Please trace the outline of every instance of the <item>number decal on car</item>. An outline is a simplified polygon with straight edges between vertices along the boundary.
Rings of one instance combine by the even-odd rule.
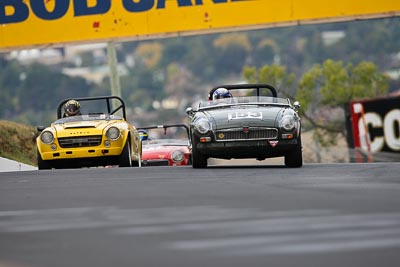
[[[256,119],[263,120],[263,117],[262,112],[237,112],[233,113],[229,113],[228,116],[228,121],[234,120],[245,119]]]

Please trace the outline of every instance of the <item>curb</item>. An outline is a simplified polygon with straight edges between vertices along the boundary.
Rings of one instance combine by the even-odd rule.
[[[12,160],[0,157],[0,172],[4,172],[23,171],[27,171],[38,170],[38,168],[37,167],[22,163]]]

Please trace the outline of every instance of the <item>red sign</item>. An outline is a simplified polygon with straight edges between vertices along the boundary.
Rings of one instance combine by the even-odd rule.
[[[370,99],[350,102],[349,107],[349,117],[348,128],[350,137],[348,137],[350,146],[364,152],[370,157],[379,152],[391,152],[400,153],[400,96],[392,96],[394,97],[389,97]]]

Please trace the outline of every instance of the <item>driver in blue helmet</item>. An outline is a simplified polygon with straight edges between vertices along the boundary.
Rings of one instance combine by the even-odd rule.
[[[148,136],[148,135],[147,131],[143,130],[139,130],[138,133],[139,131],[139,136],[141,141],[145,141],[149,139]]]
[[[212,100],[220,102],[217,100],[223,99],[227,99],[224,101],[221,101],[223,102],[227,103],[231,103],[233,97],[231,93],[225,88],[219,88],[214,91],[212,96]]]

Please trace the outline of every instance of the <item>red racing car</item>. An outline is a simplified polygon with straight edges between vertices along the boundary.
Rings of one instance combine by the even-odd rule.
[[[139,134],[142,141],[142,166],[176,166],[191,165],[192,163],[191,156],[192,158],[191,148],[189,138],[189,128],[183,124],[173,124],[169,125],[162,125],[142,127],[138,128]]]

